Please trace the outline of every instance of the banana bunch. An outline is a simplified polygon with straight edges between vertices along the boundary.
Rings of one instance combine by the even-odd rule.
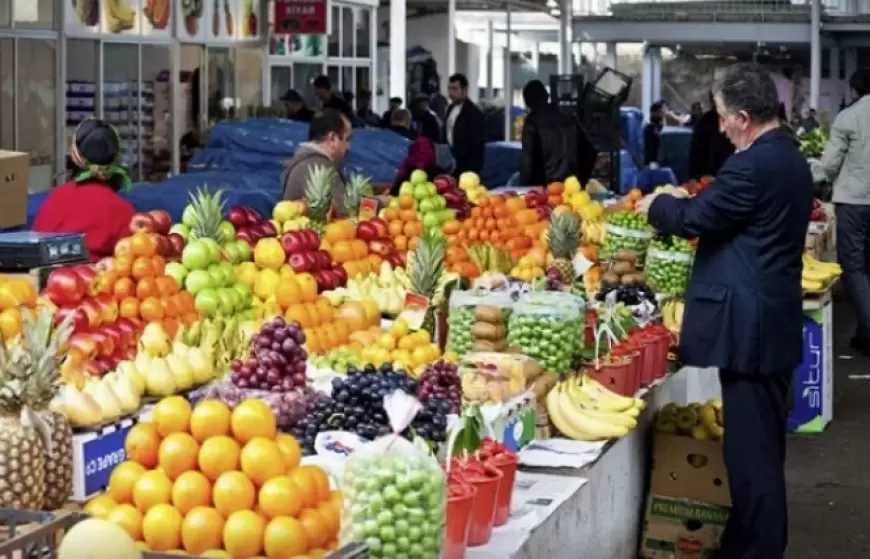
[[[125,4],[123,0],[106,0],[104,4],[106,18],[110,32],[114,34],[127,30],[133,29],[136,17],[136,12]]]
[[[720,440],[724,434],[722,407],[722,402],[717,399],[712,399],[703,404],[697,403],[692,403],[686,406],[679,406],[674,403],[667,404],[659,411],[656,419],[655,428],[658,433],[677,434],[687,436],[697,440]]]
[[[801,283],[803,291],[821,291],[828,287],[832,281],[842,274],[842,268],[836,263],[822,262],[816,259],[807,253],[804,253],[802,259],[803,265],[801,279]]]
[[[514,265],[514,263],[508,251],[499,249],[492,245],[488,244],[484,245],[473,245],[468,247],[468,254],[471,260],[477,267],[481,273],[488,272],[498,272],[504,274],[508,274]]]
[[[661,305],[661,311],[663,323],[672,333],[679,334],[681,330],[684,313],[684,303],[682,299],[668,299]]]
[[[581,239],[583,244],[594,244],[599,245],[603,243],[605,234],[605,221],[598,219],[590,220],[584,219],[581,223]]]
[[[620,438],[628,434],[637,424],[637,418],[646,404],[643,400],[621,396],[610,391],[589,376],[585,375],[581,378],[576,377],[559,383],[549,391],[546,400],[546,408],[552,424],[567,438],[580,441],[599,441]]]
[[[236,318],[215,317],[194,323],[188,328],[179,328],[174,341],[193,347],[198,347],[211,351],[215,359],[215,370],[220,371],[226,371],[233,360],[244,358],[248,354],[251,339],[259,329],[258,323],[251,321],[241,322]]]

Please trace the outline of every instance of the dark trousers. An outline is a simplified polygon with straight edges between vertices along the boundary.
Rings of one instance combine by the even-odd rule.
[[[845,288],[853,304],[857,320],[857,329],[856,336],[864,341],[870,341],[870,206],[845,204],[837,204],[835,209],[836,219],[836,233],[837,259],[843,270],[842,280]]]
[[[721,542],[721,548],[714,557],[718,559],[783,559],[787,543],[787,506],[784,469],[787,419],[791,373],[778,375],[749,375],[728,371],[720,371],[724,419],[724,455],[732,501],[732,508]]]

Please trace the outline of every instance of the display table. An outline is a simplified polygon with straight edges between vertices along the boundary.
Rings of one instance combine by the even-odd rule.
[[[511,520],[507,525],[496,529],[491,542],[485,546],[469,549],[466,555],[469,559],[502,559],[506,557],[532,559],[543,557],[573,559],[584,557],[599,559],[628,559],[636,557],[645,495],[648,460],[648,433],[656,411],[669,402],[684,404],[719,397],[720,389],[715,369],[701,369],[686,367],[650,389],[645,398],[648,404],[633,432],[608,447],[597,461],[588,467],[578,470],[537,468],[532,471],[537,486],[531,500],[519,486],[516,490]],[[526,513],[531,505],[537,513],[531,520]],[[552,500],[551,506],[541,505],[548,499]]]

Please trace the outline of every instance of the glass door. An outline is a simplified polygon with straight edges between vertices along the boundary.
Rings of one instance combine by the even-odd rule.
[[[142,174],[141,160],[139,156],[142,138],[140,117],[141,113],[141,94],[139,44],[105,43],[103,47],[103,118],[117,129],[121,144],[121,161],[128,168],[131,178],[135,181],[141,180]]]

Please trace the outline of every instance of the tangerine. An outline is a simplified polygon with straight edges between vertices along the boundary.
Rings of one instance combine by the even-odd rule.
[[[172,298],[168,296],[163,297],[159,300],[162,307],[163,314],[165,318],[169,319],[178,317],[180,313],[179,309]],[[167,332],[170,337],[174,337],[174,333]]]
[[[116,255],[114,258],[114,270],[119,278],[129,278],[131,275],[133,262],[133,258],[130,254],[120,256]]]
[[[160,443],[160,436],[154,423],[141,422],[133,426],[128,433],[125,440],[125,451],[127,458],[149,469],[156,467],[158,463],[158,451]]]
[[[353,248],[350,242],[346,241],[339,241],[332,246],[330,253],[331,256],[336,263],[342,264],[351,260],[354,258]]]
[[[311,323],[310,317],[308,315],[305,306],[302,304],[295,304],[288,307],[287,308],[284,314],[285,319],[289,322],[296,322],[303,328]]]
[[[151,258],[153,269],[154,276],[160,276],[164,275],[166,263],[165,259],[162,256],[154,254]]]
[[[241,469],[257,486],[261,486],[268,480],[284,473],[284,462],[282,454],[274,440],[263,437],[255,437],[242,448],[240,456]]]
[[[225,519],[215,508],[203,506],[192,508],[184,517],[181,528],[181,537],[182,545],[187,553],[194,555],[211,556],[216,555],[208,555],[208,550],[221,548],[222,542],[222,536]]]
[[[192,414],[192,409],[188,400],[181,396],[176,395],[161,399],[155,406],[152,415],[152,420],[159,434],[164,437],[172,433],[182,432],[187,433],[190,429],[190,422]]]
[[[200,402],[193,409],[190,420],[190,432],[197,441],[201,443],[210,437],[221,435],[228,435],[230,431],[231,412],[228,406],[219,400],[215,399],[208,399]]]
[[[152,470],[144,473],[136,482],[133,489],[133,503],[141,512],[145,513],[158,504],[167,504],[171,501],[172,483],[165,473],[159,470]]]
[[[242,510],[249,510],[254,507],[256,499],[256,490],[252,481],[240,471],[229,471],[220,475],[214,483],[212,490],[212,498],[215,508],[226,517],[234,512]]]
[[[198,471],[187,471],[178,476],[173,485],[171,499],[174,506],[184,515],[197,507],[205,507],[211,505],[212,492],[211,484],[204,474]]]
[[[398,204],[400,209],[405,210],[413,209],[415,206],[415,200],[412,194],[401,194],[398,198]],[[403,217],[402,220],[406,221]]]
[[[319,314],[317,307],[314,303],[305,303],[304,305],[306,313],[309,318],[310,324],[308,325],[302,325],[305,326],[316,327],[321,325],[323,321]]]
[[[304,527],[297,519],[286,516],[281,516],[271,520],[266,527],[264,533],[264,552],[269,559],[286,559],[291,556],[304,554],[308,550],[309,542]]]
[[[23,324],[23,318],[21,310],[17,306],[3,310],[0,314],[0,330],[5,340],[9,340],[15,337],[21,332]]]
[[[311,472],[301,467],[298,467],[287,474],[290,479],[294,482],[298,489],[303,502],[303,507],[313,507],[318,503],[319,493],[317,482]]]
[[[139,256],[134,259],[131,268],[131,275],[136,281],[146,278],[154,277],[156,274],[153,261],[152,261],[151,257]]]
[[[115,299],[120,302],[126,298],[134,296],[136,291],[136,284],[128,277],[122,277],[116,280],[112,288],[112,293]]]
[[[328,499],[318,505],[317,510],[326,522],[330,536],[333,537],[337,535],[340,527],[340,520],[341,512],[339,506],[333,501]]]
[[[296,304],[301,302],[301,291],[295,280],[291,278],[280,280],[275,292],[275,299],[277,304],[282,308],[286,309],[291,305]]]
[[[119,505],[108,495],[99,495],[88,502],[83,508],[83,512],[95,518],[102,519],[107,519],[112,510]]]
[[[217,480],[222,474],[238,469],[239,465],[240,446],[237,441],[228,436],[222,435],[213,436],[205,440],[200,448],[198,458],[198,465],[200,470],[206,477],[212,481]]]
[[[145,543],[154,551],[167,551],[177,549],[181,541],[181,527],[183,520],[181,513],[169,504],[157,504],[146,512],[142,524],[142,532]]]
[[[321,467],[314,465],[305,465],[301,468],[308,470],[311,474],[312,478],[314,479],[317,491],[317,497],[318,501],[323,501],[329,499],[330,493],[330,484],[328,476]]]
[[[149,257],[156,253],[156,244],[151,236],[143,232],[135,232],[129,239],[129,246],[130,252],[134,257],[149,256]]]
[[[165,297],[177,294],[180,290],[180,286],[174,277],[162,275],[156,278],[157,287],[160,295]]]
[[[302,498],[296,485],[288,476],[280,475],[267,480],[260,489],[258,496],[258,506],[267,519],[282,516],[297,516],[303,507]]]
[[[279,432],[275,438],[275,442],[283,458],[286,471],[290,471],[298,466],[301,460],[301,448],[296,438],[289,434]]]
[[[172,433],[162,440],[160,445],[158,454],[159,458],[159,465],[171,480],[175,480],[184,473],[196,468],[199,449],[199,445],[193,437],[187,433]]]
[[[138,480],[147,470],[137,462],[128,460],[115,467],[110,476],[107,489],[107,493],[116,503],[125,504],[132,503],[133,493],[133,488]]]
[[[121,527],[134,541],[142,539],[142,532],[143,514],[131,504],[120,504],[109,513],[107,520]]]
[[[228,516],[223,527],[223,540],[224,548],[233,558],[249,558],[260,554],[263,549],[263,542],[266,525],[265,519],[251,510],[239,510]]]
[[[402,234],[404,225],[403,221],[397,220],[394,221],[390,221],[388,227],[388,232],[391,237],[396,237]]]
[[[139,310],[140,304],[138,299],[134,297],[127,297],[120,302],[119,309],[119,315],[124,318],[139,318]]]
[[[161,320],[164,316],[163,304],[155,297],[148,297],[141,302],[139,309],[140,314],[143,320],[149,321],[156,321]]]
[[[331,536],[327,521],[316,509],[309,508],[302,511],[299,517],[299,520],[306,534],[309,544],[315,547],[319,547],[327,543]]]
[[[316,300],[318,291],[317,287],[317,283],[314,277],[310,274],[306,273],[297,275],[296,279],[301,291],[302,302],[312,302]]]

